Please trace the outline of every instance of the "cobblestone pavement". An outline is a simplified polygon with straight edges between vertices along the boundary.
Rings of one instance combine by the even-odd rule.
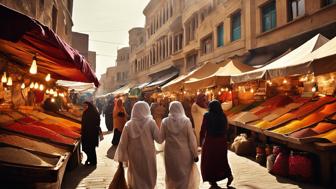
[[[63,180],[62,189],[103,189],[108,188],[108,186],[113,177],[118,165],[112,158],[116,149],[111,146],[112,134],[105,132],[105,139],[100,144],[99,148],[97,148],[97,154],[98,162],[97,167],[83,166],[82,165],[71,171],[66,172]],[[301,188],[310,189],[319,189],[322,187],[301,183],[297,183],[288,179],[274,176],[268,173],[266,168],[261,166],[255,162],[243,157],[238,156],[230,151],[229,153],[229,161],[231,165],[234,176],[234,180],[232,186],[237,189],[284,189],[282,188],[291,189],[297,189]],[[157,157],[158,173],[156,189],[164,189],[165,185],[164,181],[165,173],[163,158],[163,154],[159,153]],[[200,189],[206,189],[210,188],[209,183],[201,183]],[[223,188],[226,188],[226,180],[217,183]],[[85,155],[83,160],[86,160]]]

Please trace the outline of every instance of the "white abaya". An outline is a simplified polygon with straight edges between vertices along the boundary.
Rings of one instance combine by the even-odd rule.
[[[185,115],[183,107],[180,102],[175,101],[171,102],[169,110],[169,116],[163,120],[160,130],[160,136],[161,140],[165,140],[164,155],[165,164],[166,172],[166,189],[195,189],[189,187],[194,186],[196,185],[189,182],[195,182],[194,175],[190,174],[194,162],[194,158],[198,156],[197,151],[197,145],[196,138],[191,125],[191,121]],[[200,183],[196,183],[197,186]]]
[[[122,133],[120,141],[114,159],[120,162],[128,162],[128,168],[127,179],[129,187],[133,189],[154,189],[156,182],[157,175],[156,158],[156,154],[154,144],[154,140],[159,141],[159,131],[157,126],[150,113],[149,107],[147,103],[142,101],[138,101],[134,106],[131,115],[131,119],[126,124]]]

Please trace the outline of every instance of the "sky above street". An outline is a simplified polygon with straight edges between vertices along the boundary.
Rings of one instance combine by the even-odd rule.
[[[145,17],[142,12],[146,5],[148,4],[149,0],[78,0],[74,0],[73,15],[73,23],[74,21],[73,31],[83,33],[89,34],[89,50],[97,52],[96,63],[96,74],[99,79],[101,74],[105,73],[107,67],[114,66],[117,54],[117,50],[128,45],[128,31],[134,27],[144,27],[145,21]]]

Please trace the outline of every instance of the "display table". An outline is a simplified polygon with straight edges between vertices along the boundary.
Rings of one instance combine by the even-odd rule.
[[[336,164],[336,143],[323,143],[320,141],[327,141],[323,139],[315,140],[307,140],[309,139],[304,140],[296,139],[289,137],[285,135],[274,133],[267,130],[261,130],[253,126],[246,124],[241,124],[243,123],[229,121],[230,126],[234,128],[234,135],[237,136],[241,133],[247,131],[251,133],[251,135],[255,136],[261,142],[265,144],[269,143],[273,143],[280,144],[287,147],[291,149],[313,153],[318,157],[319,161],[319,181],[322,185],[327,186],[331,186],[333,180],[332,175],[333,173],[331,167]]]

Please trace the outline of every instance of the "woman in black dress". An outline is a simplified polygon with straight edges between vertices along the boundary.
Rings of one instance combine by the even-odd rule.
[[[201,168],[202,177],[204,182],[208,181],[213,188],[219,188],[216,182],[228,178],[227,186],[230,187],[233,178],[230,166],[228,162],[227,153],[228,146],[227,143],[227,131],[228,123],[227,118],[222,109],[219,101],[215,100],[209,103],[209,111],[204,114],[200,135],[200,142],[202,145]]]
[[[96,108],[92,103],[88,102],[84,102],[83,106],[84,110],[82,117],[81,133],[82,145],[82,150],[86,153],[87,157],[87,159],[85,163],[85,165],[97,165],[96,149],[94,149],[98,146],[99,140],[99,135],[103,135],[100,126],[100,117],[98,112]]]

